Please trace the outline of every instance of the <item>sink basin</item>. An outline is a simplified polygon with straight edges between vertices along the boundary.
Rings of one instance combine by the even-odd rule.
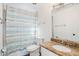
[[[64,52],[71,52],[71,49],[61,45],[54,45],[51,47],[59,51]]]

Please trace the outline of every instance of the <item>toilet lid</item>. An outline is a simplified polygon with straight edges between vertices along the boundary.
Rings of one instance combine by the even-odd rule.
[[[39,46],[37,45],[31,45],[27,47],[27,51],[29,51],[30,52],[35,50],[39,48]]]

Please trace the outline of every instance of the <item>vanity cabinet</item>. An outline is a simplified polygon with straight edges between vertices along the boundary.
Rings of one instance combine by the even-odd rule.
[[[44,56],[58,56],[58,55],[50,51],[49,50],[42,47],[41,48],[41,55]]]

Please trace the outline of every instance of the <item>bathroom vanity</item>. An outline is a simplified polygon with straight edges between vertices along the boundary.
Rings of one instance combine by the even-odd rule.
[[[58,42],[55,41],[48,41],[43,43],[43,44],[41,44],[41,54],[42,56],[79,56],[79,48],[78,47],[74,47],[69,43],[71,46],[64,45],[65,43],[64,44],[61,44],[61,42],[58,41]],[[67,44],[67,41],[66,44]],[[73,45],[75,45],[73,44]],[[58,42],[59,42],[59,43]]]

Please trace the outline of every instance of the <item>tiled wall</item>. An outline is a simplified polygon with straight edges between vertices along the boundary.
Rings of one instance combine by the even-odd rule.
[[[3,45],[2,36],[2,23],[1,25],[2,19],[2,4],[0,2],[0,50],[1,50]],[[1,51],[0,54],[1,56]]]

